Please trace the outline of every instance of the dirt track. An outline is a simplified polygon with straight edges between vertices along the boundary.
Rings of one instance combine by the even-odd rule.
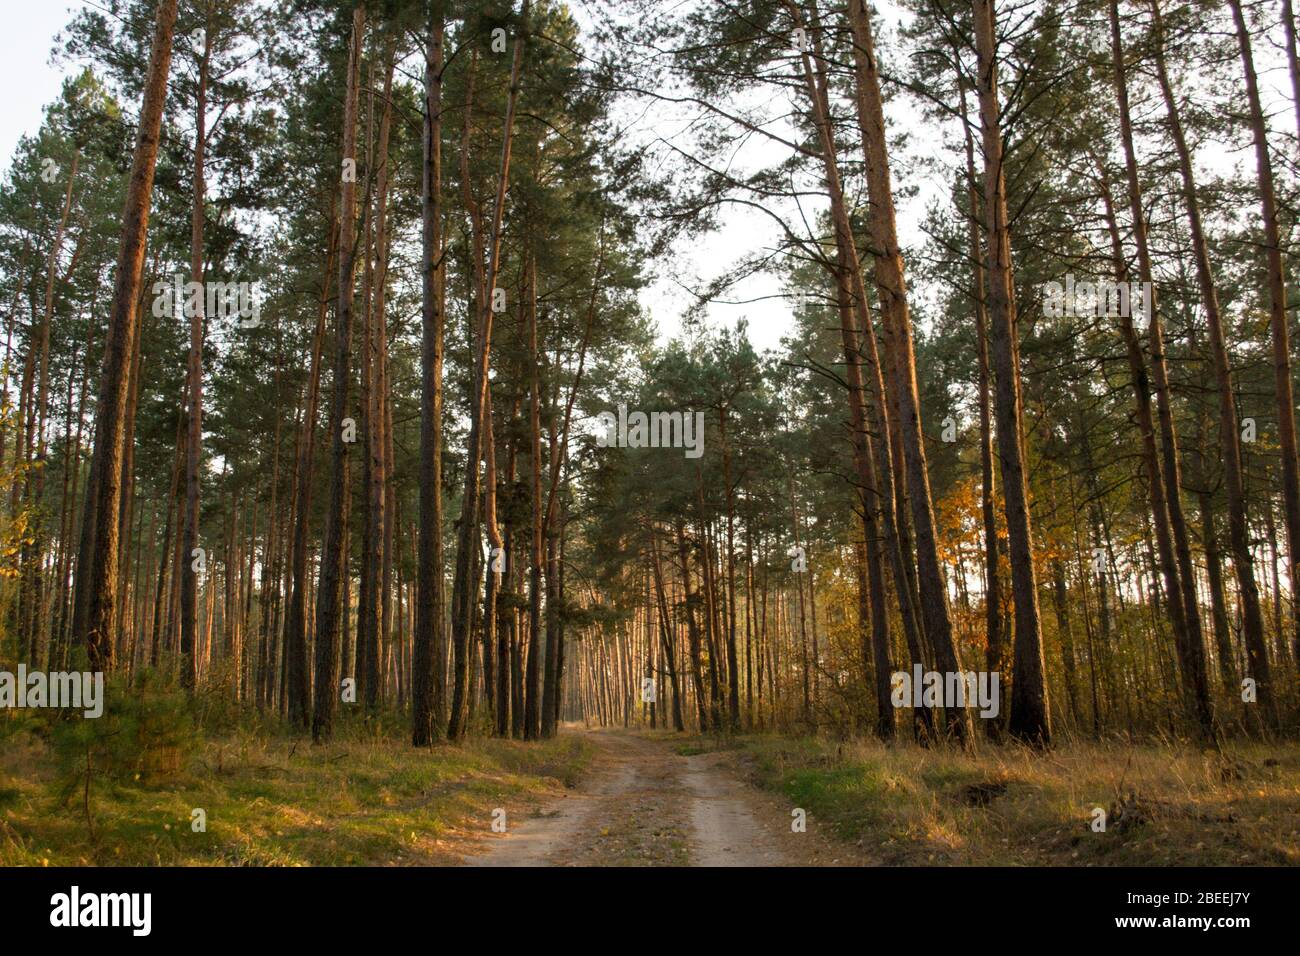
[[[821,839],[811,818],[806,833],[791,833],[791,808],[741,782],[728,753],[679,756],[664,742],[620,732],[585,732],[598,752],[586,784],[530,818],[509,821],[506,834],[489,834],[465,863],[474,866],[745,866],[835,865],[865,862]]]

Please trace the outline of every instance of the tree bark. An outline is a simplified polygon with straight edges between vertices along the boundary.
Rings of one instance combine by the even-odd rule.
[[[312,735],[315,743],[330,739],[339,700],[340,636],[346,568],[343,546],[346,518],[348,447],[344,434],[350,384],[356,248],[356,176],[344,176],[341,186],[341,200],[335,366],[331,402],[331,460],[330,491],[322,549],[316,614],[315,681],[313,702]],[[346,86],[341,155],[345,161],[356,158],[356,134],[363,36],[365,32],[365,7],[359,6],[354,10]]]
[[[1154,54],[1157,76],[1166,108],[1170,132],[1177,154],[1198,282],[1208,329],[1219,400],[1220,420],[1220,437],[1229,515],[1229,540],[1238,587],[1247,652],[1251,673],[1257,684],[1257,697],[1266,725],[1276,723],[1270,670],[1263,630],[1263,620],[1250,547],[1241,452],[1240,426],[1232,384],[1231,370],[1216,287],[1203,228],[1191,157],[1165,62],[1163,20],[1158,0],[1150,0],[1153,17],[1151,47]]]
[[[866,166],[875,283],[878,290],[882,321],[890,331],[887,338],[893,342],[891,369],[894,395],[898,405],[899,437],[905,460],[904,468],[915,538],[920,603],[926,636],[940,669],[953,674],[963,670],[952,627],[945,586],[939,563],[933,506],[922,429],[911,317],[903,262],[897,232],[880,85],[869,15],[864,0],[849,0],[848,10],[852,30],[857,116]],[[965,707],[950,707],[947,711],[948,730],[964,741],[971,733],[970,719]]]
[[[490,360],[494,313],[490,305],[480,313],[477,333],[476,356],[472,377],[470,432],[467,445],[468,457],[459,526],[452,600],[453,690],[448,734],[453,740],[463,735],[466,720],[470,643],[476,601],[470,591],[476,591],[476,579],[471,575],[470,556],[478,535],[477,524],[481,487],[479,466],[482,460],[483,426],[489,386],[488,369]],[[523,0],[519,32],[515,39],[509,90],[504,121],[502,149],[489,243],[485,288],[490,296],[500,269],[501,238],[505,201],[509,180],[512,145],[530,0]]]
[[[160,0],[156,9],[155,26],[126,201],[100,382],[95,439],[90,478],[87,483],[74,603],[73,640],[85,647],[91,670],[111,670],[114,640],[112,631],[116,601],[119,507],[123,434],[132,343],[139,325],[138,300],[177,7],[176,0]]]
[[[996,383],[997,438],[1003,483],[1015,614],[1011,711],[1007,730],[1016,738],[1046,747],[1051,741],[1051,726],[1042,641],[1025,466],[1013,272],[1003,163],[1004,159],[996,67],[995,11],[992,0],[972,0],[978,61],[978,84],[984,169],[984,210],[988,248],[988,308],[992,330],[992,360]]]
[[[1296,595],[1300,595],[1300,461],[1298,457],[1284,267],[1282,255],[1282,243],[1272,165],[1267,142],[1267,130],[1249,36],[1240,0],[1229,0],[1233,13],[1242,60],[1256,160],[1264,232],[1273,365],[1275,382],[1286,533],[1288,548],[1294,655],[1300,661],[1300,615],[1296,615]],[[1294,63],[1294,30],[1289,26],[1288,53]],[[1284,10],[1287,25],[1292,25],[1290,10]]]
[[[287,715],[292,725],[306,730],[310,720],[310,680],[307,637],[307,595],[309,571],[309,535],[312,489],[312,468],[318,412],[324,332],[329,298],[327,290],[338,246],[337,215],[332,207],[327,246],[326,264],[318,307],[317,323],[314,331],[309,377],[300,434],[295,475],[294,526],[291,556],[290,602],[285,625],[284,692]]]
[[[442,571],[442,374],[445,319],[442,296],[443,257],[441,175],[442,88],[444,63],[445,0],[434,0],[429,20],[425,51],[422,187],[422,263],[421,422],[417,596],[412,655],[413,746],[429,746],[446,725],[445,684],[445,634]]]
[[[198,573],[196,569],[200,504],[200,473],[202,458],[202,358],[205,316],[205,295],[201,292],[190,319],[190,341],[187,370],[188,382],[188,434],[186,450],[184,522],[182,528],[182,550],[180,606],[181,646],[180,670],[182,686],[192,690],[196,685],[195,637],[197,622]],[[211,31],[205,29],[203,50],[200,58],[195,120],[195,135],[191,232],[191,280],[204,288],[204,223],[207,86],[211,54]],[[179,300],[174,304],[177,314],[181,313],[182,304]]]
[[[980,241],[980,219],[983,213],[983,203],[976,175],[973,138],[969,124],[965,80],[959,76],[958,83],[966,158],[966,172],[970,207],[968,229],[973,285],[973,302],[977,351],[980,456],[981,472],[981,511],[984,541],[986,656],[986,668],[991,672],[1003,672],[1006,667],[1002,608],[1001,561],[996,519],[994,454],[991,397],[991,383],[984,255]],[[995,719],[986,723],[990,735],[996,734],[1000,725]]]
[[[1181,499],[1181,471],[1173,416],[1161,317],[1155,283],[1132,130],[1126,67],[1120,27],[1117,0],[1110,0],[1111,50],[1125,163],[1129,210],[1138,257],[1139,279],[1150,292],[1149,339],[1156,406],[1160,424],[1162,458],[1148,479],[1154,481],[1157,475],[1163,483],[1163,494],[1152,496],[1157,532],[1161,535],[1162,513],[1156,503],[1157,497],[1164,502],[1177,563],[1177,577],[1172,581],[1166,574],[1166,585],[1171,591],[1171,603],[1181,604],[1181,613],[1173,613],[1180,667],[1192,710],[1202,734],[1212,741],[1216,733],[1207,675],[1205,646],[1188,530]],[[1112,223],[1112,244],[1119,248],[1118,232],[1104,171],[1100,170]],[[1172,590],[1175,579],[1179,585],[1177,591]],[[1122,254],[1116,260],[1118,270]]]

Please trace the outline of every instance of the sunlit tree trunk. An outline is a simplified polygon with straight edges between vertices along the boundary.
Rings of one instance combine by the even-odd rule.
[[[951,623],[945,585],[938,558],[938,546],[927,460],[923,441],[912,326],[904,268],[898,237],[881,92],[870,19],[864,0],[849,0],[849,18],[853,33],[853,51],[857,116],[862,140],[871,213],[869,220],[876,286],[879,296],[882,321],[890,330],[888,338],[892,340],[892,391],[898,406],[899,437],[905,460],[903,479],[907,484],[916,549],[920,604],[927,639],[941,672],[960,673],[962,665]],[[963,740],[970,734],[969,713],[962,707],[948,707],[947,730]]]
[[[73,641],[85,647],[91,670],[111,669],[114,640],[112,632],[117,595],[118,532],[123,433],[132,345],[139,325],[138,300],[177,7],[176,0],[159,0],[134,152],[122,219],[122,229],[98,397],[96,429],[90,477],[87,482],[74,602]]]

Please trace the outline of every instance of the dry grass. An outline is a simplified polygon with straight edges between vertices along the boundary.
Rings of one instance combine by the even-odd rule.
[[[842,839],[858,844],[887,864],[1000,865],[1300,865],[1300,744],[1231,744],[1222,755],[1194,749],[1108,743],[1073,743],[1044,754],[1020,747],[982,745],[976,754],[904,744],[889,748],[873,740],[837,741],[775,737],[748,737],[737,740],[755,784],[778,791]],[[1107,812],[1105,833],[1092,829],[1096,807]]]
[[[487,739],[417,751],[400,739],[354,739],[320,747],[282,737],[241,735],[202,744],[174,775],[152,780],[93,777],[88,817],[81,787],[65,798],[66,781],[57,780],[48,748],[35,733],[11,736],[0,750],[0,865],[423,865],[456,863],[465,848],[490,827],[492,809],[502,807],[516,819],[576,781],[591,756],[582,740],[567,738],[531,744]],[[193,832],[191,813],[197,807],[206,811],[206,832]]]

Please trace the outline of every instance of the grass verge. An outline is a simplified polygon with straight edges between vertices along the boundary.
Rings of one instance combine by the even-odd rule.
[[[47,742],[37,733],[10,734],[0,749],[0,865],[451,865],[491,826],[493,809],[505,808],[508,820],[521,818],[549,797],[575,785],[591,758],[590,746],[574,736],[533,743],[486,739],[417,750],[401,739],[361,736],[318,747],[300,739],[265,734],[228,736],[200,743],[175,772],[159,777],[91,775],[88,797],[83,776],[74,788],[58,773]],[[195,832],[196,809],[205,812],[206,831]]]
[[[778,792],[841,840],[856,844],[887,865],[1300,865],[1300,744],[1233,744],[1221,755],[1189,748],[1103,743],[1069,744],[1044,754],[1016,746],[992,747],[984,743],[976,753],[903,744],[888,748],[877,741],[753,736],[736,738],[741,763],[756,785]],[[717,749],[717,742],[697,737],[680,745],[679,753]],[[1098,830],[1099,810],[1105,813],[1105,831]]]

